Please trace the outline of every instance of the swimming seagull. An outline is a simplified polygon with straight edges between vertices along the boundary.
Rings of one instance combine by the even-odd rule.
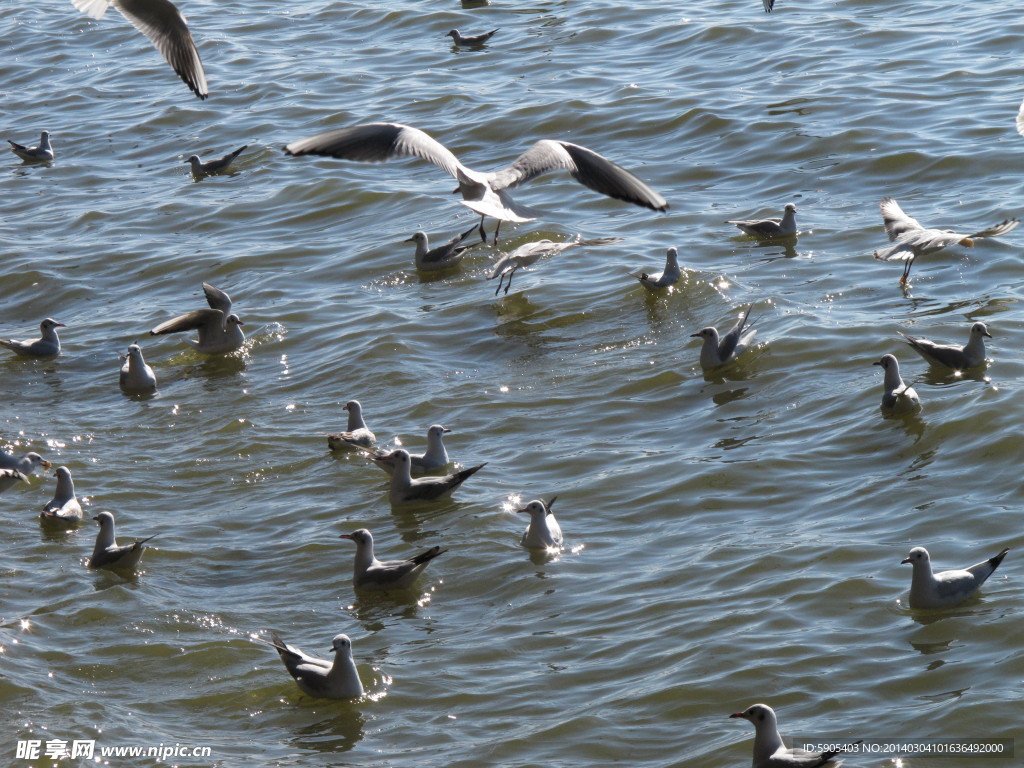
[[[41,338],[30,341],[18,341],[11,339],[0,339],[0,346],[5,347],[20,355],[30,357],[52,357],[60,354],[61,348],[60,341],[56,329],[65,325],[51,318],[46,318],[40,324]]]
[[[667,250],[665,267],[662,273],[649,274],[645,273],[630,273],[647,291],[654,293],[662,289],[673,285],[681,279],[681,272],[677,262],[677,249],[673,247]]]
[[[453,44],[457,46],[468,47],[476,47],[481,46],[487,42],[498,30],[497,28],[488,32],[482,34],[467,36],[463,36],[458,29],[453,29],[444,35],[453,37]]]
[[[41,134],[39,146],[31,147],[20,144],[8,139],[12,152],[25,161],[51,161],[55,159],[55,154],[50,143],[50,132],[44,130]]]
[[[48,469],[52,467],[52,463],[44,459],[37,452],[28,452],[19,459],[8,453],[0,449],[0,469],[11,469],[26,475],[32,475],[41,467]]]
[[[411,472],[418,474],[428,473],[445,468],[451,463],[442,436],[452,431],[438,424],[434,424],[427,431],[427,450],[422,454],[410,454],[411,464]],[[390,452],[381,451],[371,454],[375,464],[390,475],[394,472],[396,462]]]
[[[935,365],[943,366],[957,370],[965,370],[981,364],[985,361],[986,352],[984,338],[992,338],[984,322],[976,322],[972,325],[968,342],[962,346],[953,344],[940,344],[924,338],[919,338],[900,332],[910,346],[927,361]]]
[[[587,240],[574,240],[556,243],[547,239],[525,243],[509,253],[503,254],[495,264],[492,273],[487,279],[499,278],[499,283],[494,295],[498,295],[505,277],[509,277],[504,292],[507,296],[515,272],[522,268],[530,266],[543,257],[550,255],[556,255],[567,249],[579,246],[605,245],[620,242],[622,238],[596,238]]]
[[[757,333],[756,329],[748,329],[744,333],[752,306],[751,304],[740,317],[736,324],[720,339],[717,329],[711,325],[690,336],[704,339],[699,359],[703,370],[707,370],[720,367],[730,362],[748,348]]]
[[[340,537],[355,542],[357,546],[354,562],[353,584],[356,589],[367,590],[402,590],[411,587],[420,574],[433,559],[447,551],[435,546],[406,560],[380,561],[374,556],[373,539],[371,533],[365,529],[359,529],[349,534],[341,534]]]
[[[342,433],[328,434],[328,444],[331,451],[343,448],[368,448],[374,444],[375,436],[366,425],[363,419],[361,405],[358,400],[349,400],[342,409],[348,412],[348,419],[346,431]]]
[[[813,752],[799,748],[786,748],[778,730],[776,714],[772,708],[766,704],[758,703],[749,707],[744,711],[731,714],[730,718],[746,719],[755,726],[752,768],[816,768],[827,765],[838,767],[843,761],[833,761],[833,757],[847,750],[842,749],[819,752]]]
[[[797,210],[795,204],[789,203],[784,206],[784,213],[781,219],[776,218],[743,220],[729,220],[725,223],[735,224],[745,235],[767,239],[792,237],[798,234],[795,218]]]
[[[886,231],[889,239],[894,245],[874,252],[874,257],[881,261],[904,261],[904,271],[900,281],[901,285],[906,285],[914,259],[920,256],[935,253],[955,244],[971,247],[974,239],[990,238],[1006,234],[1018,226],[1019,222],[1018,218],[1009,218],[997,224],[969,235],[961,234],[948,230],[925,228],[916,220],[907,215],[893,198],[885,197],[879,203]]]
[[[973,596],[1000,564],[1009,550],[1005,548],[997,555],[987,560],[960,570],[943,571],[937,574],[933,573],[928,551],[922,547],[913,547],[901,564],[912,564],[912,580],[909,596],[909,604],[912,609],[937,609],[953,607]]]
[[[459,244],[477,229],[476,224],[467,231],[454,237],[443,245],[430,249],[428,237],[424,231],[416,231],[406,242],[412,242],[416,243],[415,260],[416,268],[422,271],[437,271],[455,266],[460,263],[469,247]]]
[[[556,549],[562,546],[563,539],[562,532],[559,525],[552,512],[551,508],[558,496],[554,496],[550,501],[536,500],[529,502],[526,507],[515,510],[530,515],[530,522],[521,540],[521,546],[526,548],[539,550]]]
[[[14,469],[0,469],[0,493],[2,493],[20,482],[28,483],[28,477],[24,474]]]
[[[900,376],[898,362],[892,354],[885,354],[880,360],[873,363],[882,367],[884,371],[884,390],[881,405],[882,412],[887,415],[902,413],[917,413],[923,408],[916,391],[911,387],[907,386]]]
[[[397,449],[382,457],[373,459],[378,463],[389,461],[394,463],[388,500],[394,505],[412,502],[436,500],[447,497],[468,478],[484,467],[485,463],[450,474],[438,477],[430,476],[414,479],[411,475],[411,455],[403,449]]]
[[[71,474],[67,467],[61,466],[55,470],[54,475],[57,479],[55,493],[53,499],[43,507],[40,517],[40,521],[70,527],[83,521],[83,511],[81,505],[76,496]]]
[[[294,678],[300,690],[307,695],[316,698],[339,699],[356,699],[361,697],[364,692],[352,655],[350,638],[344,634],[338,634],[333,638],[331,650],[335,653],[335,659],[331,662],[307,655],[302,651],[284,642],[276,632],[271,632],[272,642],[267,643],[276,649],[289,674]],[[265,643],[261,638],[255,638]]]
[[[206,177],[226,170],[237,157],[246,149],[248,145],[244,145],[233,152],[227,154],[222,157],[211,161],[203,162],[198,155],[192,155],[185,161],[191,165],[191,170],[193,178],[198,181]]]
[[[120,357],[123,362],[119,376],[119,383],[122,390],[130,393],[151,392],[156,389],[157,383],[155,375],[151,367],[144,360],[141,348],[136,344],[131,344],[128,348],[128,353]]]
[[[99,523],[99,530],[93,552],[87,565],[92,568],[108,568],[118,570],[134,570],[140,561],[145,549],[143,545],[154,537],[136,541],[130,545],[117,546],[115,535],[115,521],[112,513],[104,511],[92,518]]]
[[[161,335],[198,330],[198,340],[185,339],[196,351],[207,354],[219,354],[232,352],[242,347],[246,339],[241,328],[244,324],[236,314],[231,313],[232,303],[230,297],[223,291],[207,283],[203,283],[203,289],[210,309],[195,310],[162,323],[150,331],[150,335]]]
[[[575,180],[601,194],[658,211],[666,211],[670,205],[662,197],[628,171],[590,149],[564,141],[540,140],[506,168],[489,174],[465,167],[451,151],[424,132],[410,126],[393,123],[370,123],[331,131],[290,143],[283,150],[293,156],[312,154],[363,162],[382,162],[401,156],[415,156],[436,165],[458,180],[463,205],[481,215],[480,232],[484,240],[483,221],[486,216],[502,221],[519,222],[531,221],[542,215],[542,211],[517,204],[507,191],[550,171],[567,169]]]
[[[178,75],[201,100],[208,97],[208,87],[200,58],[185,18],[173,3],[168,0],[71,0],[77,9],[95,19],[101,19],[111,5],[116,7],[126,19],[151,41]]]

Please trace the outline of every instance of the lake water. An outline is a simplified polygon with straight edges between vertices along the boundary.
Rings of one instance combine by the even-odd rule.
[[[205,62],[212,96],[198,101],[116,10],[97,23],[63,1],[10,8],[0,21],[3,137],[34,144],[49,129],[58,158],[51,166],[4,162],[0,335],[30,339],[46,315],[62,321],[63,356],[40,362],[0,356],[0,439],[70,468],[88,515],[113,510],[123,539],[156,535],[137,578],[87,570],[94,523],[65,536],[42,534],[34,517],[53,492],[50,476],[0,496],[8,542],[0,558],[0,763],[51,766],[53,759],[15,759],[17,741],[87,739],[102,745],[208,746],[210,757],[108,758],[116,766],[604,766],[713,768],[750,765],[753,728],[727,716],[760,700],[776,708],[784,736],[841,739],[1018,738],[1016,759],[906,758],[903,768],[1021,765],[1024,605],[1021,586],[1024,345],[1021,231],[917,260],[907,292],[899,287],[900,266],[871,258],[886,241],[877,202],[888,194],[924,223],[971,232],[1021,212],[1022,139],[1013,127],[1024,84],[1020,3],[780,0],[769,16],[756,0],[626,4],[597,0],[525,3],[180,0]],[[283,156],[282,145],[325,130],[379,119],[411,124],[437,137],[473,168],[502,168],[540,137],[579,142],[632,169],[672,204],[666,215],[607,199],[556,173],[518,190],[516,199],[551,213],[472,250],[459,270],[419,277],[406,238],[423,229],[437,242],[473,225],[443,172],[415,159],[376,165]],[[489,463],[446,503],[392,510],[384,475],[358,456],[330,454],[323,433],[344,428],[344,402],[357,398],[381,443],[421,450],[428,425],[447,425],[449,453],[461,464]],[[349,633],[368,698],[348,704],[302,697],[273,651],[246,636],[271,631],[324,658],[336,633]],[[899,564],[912,545],[928,546],[938,568],[961,567],[1013,548],[978,600],[932,617],[905,610],[910,568]],[[203,280],[229,291],[251,339],[240,356],[206,360],[175,337],[149,338],[148,328],[203,303]],[[447,548],[409,596],[354,596],[351,543],[337,537],[360,526],[372,529],[382,556],[405,556],[438,543]],[[896,331],[962,343],[973,320],[989,324],[991,365],[959,378],[928,369]],[[622,237],[619,244],[571,250],[520,273],[504,298],[484,279],[498,253],[535,239]],[[735,366],[705,377],[694,331],[729,324],[751,303],[760,343]],[[549,560],[518,547],[526,521],[511,500],[554,496],[567,549]],[[919,419],[881,416],[881,354],[894,353],[925,404]],[[744,239],[724,220],[778,214],[795,201],[802,235],[793,247]],[[160,380],[155,397],[128,398],[117,388],[118,353],[138,339]],[[677,246],[686,277],[669,296],[648,297],[627,272],[662,269],[666,247]],[[233,174],[192,183],[188,155],[218,156],[245,144]],[[500,29],[484,50],[454,50],[446,31]],[[882,754],[847,758],[847,766],[896,766]]]

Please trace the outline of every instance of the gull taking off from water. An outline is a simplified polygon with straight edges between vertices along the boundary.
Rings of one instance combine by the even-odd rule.
[[[439,271],[459,264],[470,246],[463,246],[459,244],[476,230],[476,224],[467,231],[454,237],[443,245],[430,249],[428,237],[424,231],[416,231],[406,242],[412,242],[416,243],[415,260],[416,268],[422,271]]]
[[[467,479],[485,466],[486,462],[482,464],[447,475],[436,477],[429,476],[415,479],[411,477],[411,455],[403,449],[397,449],[379,458],[373,458],[378,463],[389,461],[394,463],[389,494],[389,499],[392,505],[422,501],[431,501],[447,497]]]
[[[192,155],[185,161],[191,165],[192,178],[197,181],[206,177],[226,170],[231,164],[248,146],[244,145],[238,149],[217,159],[205,162],[202,161],[198,155]]]
[[[833,750],[822,752],[813,752],[798,748],[786,748],[778,731],[777,720],[774,710],[766,704],[759,703],[751,706],[744,711],[733,713],[730,718],[746,719],[755,726],[752,768],[817,768],[821,766],[839,766],[842,761],[832,761],[834,757],[845,750]]]
[[[161,335],[198,330],[198,340],[185,339],[198,352],[209,354],[229,353],[241,348],[246,340],[241,328],[244,324],[236,314],[231,313],[232,303],[230,297],[223,291],[207,283],[203,283],[203,289],[210,309],[195,310],[165,322],[150,331],[150,335]]]
[[[93,568],[108,568],[116,570],[135,570],[145,550],[144,544],[154,537],[149,537],[129,545],[118,546],[115,537],[115,520],[112,513],[104,511],[92,518],[99,523],[99,530],[93,552],[87,566]]]
[[[464,36],[460,33],[458,29],[453,29],[444,35],[452,37],[454,45],[462,47],[476,47],[481,46],[487,42],[498,30],[497,28],[488,32],[476,35]]]
[[[929,553],[924,547],[913,547],[901,564],[912,564],[912,581],[909,596],[909,604],[912,609],[939,609],[952,607],[972,597],[1000,564],[1009,550],[1005,548],[997,555],[987,560],[964,569],[933,573]]]
[[[590,149],[564,141],[541,140],[517,158],[512,165],[500,171],[485,173],[465,167],[450,150],[421,130],[406,125],[391,123],[370,123],[328,132],[290,143],[285,148],[285,153],[294,156],[312,154],[364,162],[383,162],[397,157],[415,156],[436,165],[458,180],[463,205],[481,215],[480,232],[484,240],[483,219],[490,216],[501,221],[524,222],[538,218],[542,211],[517,204],[508,191],[548,172],[560,169],[568,170],[574,179],[593,190],[610,197],[658,211],[666,211],[669,206],[665,199],[628,171]]]
[[[141,393],[154,391],[158,385],[152,368],[144,361],[141,348],[136,344],[131,344],[128,348],[127,354],[120,356],[123,362],[119,376],[119,383],[122,390],[129,393]]]
[[[28,477],[24,474],[14,469],[5,468],[0,470],[0,493],[2,493],[20,482],[28,483]]]
[[[71,0],[78,10],[97,20],[102,18],[110,6],[116,7],[126,19],[151,41],[178,75],[201,100],[208,97],[208,87],[200,58],[185,18],[173,3],[168,0]]]
[[[409,559],[389,561],[380,561],[374,556],[373,537],[367,529],[359,529],[350,534],[341,534],[340,538],[348,539],[356,543],[357,547],[354,563],[353,584],[356,589],[367,590],[402,590],[411,587],[420,574],[433,559],[447,551],[435,546]]]
[[[681,279],[681,272],[677,262],[677,249],[673,247],[667,250],[666,261],[663,272],[654,274],[640,273],[630,273],[648,292],[655,293],[662,289],[676,284]]]
[[[55,470],[54,475],[57,479],[55,494],[52,500],[44,506],[40,516],[41,522],[67,526],[78,525],[83,519],[83,511],[81,505],[76,496],[71,474],[67,467],[61,466]]]
[[[948,230],[926,228],[917,221],[905,214],[896,201],[890,197],[885,197],[879,203],[886,231],[889,239],[894,245],[874,252],[874,257],[881,261],[904,261],[904,270],[900,281],[901,285],[906,285],[912,265],[917,257],[937,252],[958,243],[971,248],[974,239],[990,238],[1005,234],[1016,228],[1020,221],[1016,218],[1007,219],[998,224],[969,235],[961,234]]]
[[[717,329],[711,325],[690,336],[704,339],[700,354],[700,364],[705,371],[720,367],[730,362],[748,348],[757,333],[756,329],[746,328],[752,304],[740,317],[736,324],[720,339]]]
[[[986,352],[984,338],[992,338],[984,322],[975,322],[971,328],[968,342],[962,346],[951,344],[940,344],[924,338],[919,338],[900,332],[908,344],[929,363],[962,371],[981,364],[985,361]]]
[[[505,277],[509,277],[504,291],[507,296],[514,275],[519,269],[530,266],[545,256],[558,254],[570,248],[581,246],[605,245],[620,242],[622,238],[598,238],[586,240],[574,240],[557,243],[546,239],[525,243],[509,253],[502,255],[494,267],[492,273],[487,279],[499,278],[499,283],[494,295],[498,295]]]
[[[538,550],[556,549],[562,546],[563,539],[562,532],[559,525],[552,512],[551,508],[558,496],[554,496],[550,501],[536,500],[529,502],[526,507],[515,510],[530,515],[530,522],[521,540],[521,547]]]
[[[310,656],[298,649],[285,643],[276,632],[271,632],[272,642],[266,643],[276,649],[289,674],[294,678],[300,690],[307,695],[315,698],[338,699],[356,699],[361,697],[364,691],[352,657],[351,642],[346,634],[338,634],[333,638],[331,650],[336,654],[332,662]]]
[[[0,469],[11,469],[26,475],[33,475],[40,467],[49,469],[48,468],[52,467],[52,463],[44,459],[37,452],[28,452],[19,459],[8,453],[0,449]]]
[[[427,430],[427,450],[422,454],[410,454],[411,466],[411,473],[420,474],[428,473],[445,468],[451,463],[443,441],[443,435],[452,431],[436,423]],[[390,475],[394,472],[396,461],[389,452],[380,451],[372,455],[375,464]]]
[[[371,447],[375,441],[375,436],[366,425],[363,419],[361,405],[358,400],[349,400],[342,409],[348,412],[348,419],[346,431],[342,433],[328,434],[328,445],[331,450],[336,450],[344,448],[361,448],[365,449]]]
[[[795,204],[789,203],[784,206],[784,216],[780,219],[776,218],[743,220],[730,220],[725,223],[735,224],[745,235],[766,239],[792,237],[798,234],[795,218],[797,210]]]
[[[8,141],[11,146],[11,151],[24,161],[51,161],[55,159],[55,154],[50,143],[50,133],[47,131],[42,131],[39,145],[34,147],[25,146],[8,139]]]
[[[898,362],[892,354],[885,354],[880,360],[873,363],[882,367],[884,371],[883,393],[881,407],[883,414],[917,413],[923,408],[916,391],[911,387],[907,386],[900,376]]]
[[[40,324],[41,338],[30,341],[19,341],[11,339],[0,339],[0,346],[5,347],[22,356],[31,357],[52,357],[60,354],[61,348],[60,341],[56,329],[65,325],[51,318],[46,318]]]

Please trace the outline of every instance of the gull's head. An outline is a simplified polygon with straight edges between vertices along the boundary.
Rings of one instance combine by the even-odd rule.
[[[113,527],[114,523],[114,516],[109,512],[105,511],[99,513],[93,517],[93,520],[97,521],[100,528],[105,529]]]
[[[717,343],[719,339],[719,335],[717,329],[709,326],[704,328],[698,332],[690,335],[693,337],[703,338],[706,341],[711,340]]]
[[[894,370],[898,372],[898,363],[895,357],[891,354],[885,354],[879,360],[874,362],[873,365],[880,365],[885,371]]]
[[[754,724],[755,728],[759,729],[766,723],[774,726],[776,722],[776,716],[773,709],[765,704],[759,703],[750,706],[744,711],[731,714],[729,718],[740,718],[745,719]]]
[[[42,458],[42,456],[35,452],[28,452],[24,458],[26,459],[35,467],[41,466],[45,468],[49,468],[53,466],[51,462]]]
[[[515,510],[519,513],[525,513],[530,515],[531,519],[542,520],[549,514],[549,507],[541,500],[535,500],[530,502],[525,507]]]
[[[411,458],[409,452],[403,449],[396,449],[389,454],[390,457],[395,460],[398,464],[411,465]]]
[[[333,638],[331,651],[338,654],[351,655],[351,640],[346,634],[338,634]]]
[[[356,400],[350,400],[344,405],[342,410],[351,412],[357,414],[361,414],[361,404]]]
[[[915,547],[910,550],[907,557],[901,561],[901,564],[911,564],[916,568],[918,563],[930,563],[930,556],[927,550],[923,547]]]
[[[50,135],[50,131],[43,130],[41,133],[41,140],[44,142],[49,139]]]
[[[44,332],[52,330],[58,327],[66,327],[64,324],[59,322],[52,318],[47,318],[42,321],[40,325],[40,329]]]
[[[225,320],[225,326],[230,325],[244,326],[244,322],[235,314],[230,314]]]
[[[63,478],[70,480],[71,478],[71,474],[68,468],[64,466],[61,466],[56,469],[53,474],[54,477]]]
[[[200,164],[201,162],[199,156],[192,154],[194,155],[189,156],[185,162],[194,165]]]
[[[678,255],[678,250],[674,247],[670,247],[667,251],[667,257],[671,262],[675,263],[677,259]]]
[[[411,237],[403,242],[414,242],[418,245],[427,242],[427,234],[422,231],[416,231]]]
[[[444,35],[447,36],[451,37],[454,39],[460,36],[459,30],[455,29],[453,29]]]
[[[797,211],[795,204],[789,203],[784,206],[784,212],[789,213],[796,213]]]
[[[436,424],[430,427],[427,434],[428,438],[440,438],[444,434],[450,433],[452,430],[445,428],[442,425]]]
[[[990,338],[992,338],[991,334],[989,333],[985,323],[979,321],[973,324],[971,330],[971,336],[980,336]]]
[[[373,541],[371,533],[366,529],[358,529],[349,534],[341,534],[340,538],[351,540],[360,545]]]

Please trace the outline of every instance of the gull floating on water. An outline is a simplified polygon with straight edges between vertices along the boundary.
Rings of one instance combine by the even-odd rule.
[[[452,431],[440,425],[434,424],[427,431],[427,450],[421,454],[410,454],[411,464],[411,473],[420,474],[428,473],[443,469],[451,463],[442,436]],[[375,464],[390,475],[394,472],[396,462],[390,452],[380,451],[371,454]]]
[[[663,272],[654,274],[640,273],[629,273],[648,291],[654,293],[677,283],[681,277],[681,271],[677,262],[677,249],[673,247],[667,250],[666,261]]]
[[[111,5],[116,7],[127,20],[150,40],[177,74],[200,99],[207,99],[208,87],[200,58],[185,18],[173,3],[168,0],[71,0],[77,9],[95,19],[101,19]]]
[[[348,412],[348,419],[346,431],[342,433],[328,434],[328,444],[331,451],[343,448],[369,448],[375,443],[375,435],[366,425],[363,419],[361,404],[356,400],[349,400],[342,409]]]
[[[289,674],[294,678],[300,690],[307,695],[316,698],[339,699],[356,699],[361,697],[364,691],[352,656],[351,641],[346,634],[338,634],[333,638],[331,650],[336,654],[333,662],[310,656],[298,649],[285,643],[276,632],[271,632],[272,642],[266,643],[276,649]]]
[[[756,329],[745,329],[753,305],[750,305],[740,317],[736,324],[720,339],[717,329],[711,325],[690,336],[704,339],[700,354],[700,362],[703,369],[707,370],[720,367],[732,361],[739,355],[748,348],[757,333]]]
[[[551,508],[557,496],[548,501],[538,500],[531,501],[523,508],[517,509],[517,513],[524,513],[530,515],[530,522],[521,540],[521,545],[526,548],[540,550],[556,549],[562,546],[563,539],[562,532],[558,523],[553,514]]]
[[[8,139],[12,152],[25,161],[54,161],[55,155],[50,142],[50,133],[42,130],[39,145],[34,147],[25,146]]]
[[[443,245],[430,249],[428,237],[424,231],[416,231],[406,242],[412,242],[416,243],[415,260],[416,268],[422,271],[437,271],[456,266],[460,263],[470,246],[463,246],[459,244],[476,230],[476,224],[467,231],[454,237]]]
[[[5,468],[0,470],[0,493],[2,493],[20,482],[28,483],[28,477],[24,474],[14,469]]]
[[[884,414],[917,413],[923,408],[916,391],[911,387],[907,386],[900,376],[897,359],[892,354],[887,354],[872,364],[882,366],[884,373],[883,394],[881,404],[881,409]]]
[[[227,154],[222,157],[211,161],[203,162],[198,155],[192,155],[185,161],[191,165],[192,176],[196,181],[206,177],[226,170],[237,157],[246,149],[248,145],[244,145],[233,152]]]
[[[185,339],[196,351],[207,354],[216,354],[229,353],[241,348],[246,340],[241,328],[244,324],[236,314],[231,313],[232,303],[230,297],[223,291],[207,283],[203,283],[203,289],[210,309],[195,310],[165,322],[150,331],[150,335],[161,335],[198,330],[198,340]]]
[[[104,511],[92,518],[98,522],[99,530],[92,555],[87,565],[92,568],[108,568],[118,570],[134,570],[140,561],[145,549],[143,545],[154,537],[136,541],[130,545],[117,546],[115,535],[115,520],[112,513]]]
[[[476,35],[464,36],[460,33],[458,29],[453,29],[444,35],[452,37],[454,45],[464,47],[474,47],[481,46],[487,42],[498,30],[497,28],[488,32]]]
[[[48,469],[52,467],[52,463],[44,459],[37,452],[28,452],[19,459],[8,453],[0,449],[0,469],[11,469],[26,475],[33,475],[40,467]]]
[[[375,557],[372,534],[366,529],[359,529],[350,534],[341,534],[340,538],[348,539],[356,543],[357,547],[354,562],[353,584],[356,589],[367,590],[401,590],[410,588],[420,574],[433,559],[447,551],[435,546],[411,558],[403,560],[381,561]]]
[[[843,762],[832,760],[836,756],[846,749],[833,750],[822,752],[813,752],[798,748],[786,748],[778,730],[776,714],[772,708],[765,704],[759,703],[748,707],[745,711],[733,713],[730,718],[746,719],[754,725],[755,731],[752,768],[817,768],[821,766],[839,766]]]
[[[40,517],[41,522],[61,525],[70,527],[79,523],[83,520],[83,510],[76,496],[71,474],[67,467],[61,466],[55,470],[54,475],[57,479],[55,493],[53,499],[43,507]]]
[[[881,261],[904,261],[904,271],[900,281],[901,285],[906,285],[912,265],[917,257],[934,253],[958,243],[971,248],[974,239],[990,238],[1005,234],[1016,228],[1020,221],[1016,218],[1009,218],[997,224],[969,235],[956,233],[951,230],[945,230],[926,228],[917,221],[907,215],[893,198],[885,197],[879,202],[888,238],[894,245],[875,251],[873,256]]]
[[[507,296],[514,275],[519,269],[532,265],[541,258],[550,255],[556,255],[570,248],[581,246],[605,245],[620,242],[622,238],[596,238],[587,240],[575,240],[556,243],[547,239],[525,243],[507,254],[503,254],[494,266],[492,273],[487,279],[499,278],[499,283],[494,295],[498,295],[505,277],[509,277],[504,291]]]
[[[436,500],[447,497],[467,479],[485,466],[486,462],[482,464],[447,475],[436,477],[430,476],[413,479],[411,475],[411,455],[403,449],[398,449],[373,460],[378,463],[389,462],[395,464],[391,477],[389,500],[394,505],[412,502]]]
[[[593,190],[610,197],[658,211],[666,211],[669,206],[665,199],[628,171],[590,149],[564,141],[541,140],[517,158],[508,168],[488,174],[465,167],[450,150],[421,130],[406,125],[391,123],[370,123],[331,131],[290,143],[285,148],[285,153],[294,156],[312,154],[363,162],[383,162],[397,157],[415,156],[436,165],[458,180],[463,204],[481,215],[480,232],[484,239],[483,219],[488,216],[502,221],[523,222],[538,218],[542,211],[517,204],[507,191],[550,171],[561,169],[568,170],[574,179]]]
[[[992,338],[984,322],[975,322],[971,328],[968,342],[962,346],[953,344],[940,344],[924,338],[919,338],[900,332],[910,346],[928,362],[937,365],[948,367],[957,370],[965,370],[981,364],[985,361],[986,352],[984,338]]]
[[[1005,548],[997,555],[987,560],[964,569],[945,571],[933,574],[929,553],[924,547],[913,547],[901,564],[912,564],[912,581],[909,596],[909,604],[912,609],[937,609],[953,607],[973,596],[1000,564],[1009,550]]]
[[[745,235],[766,239],[793,237],[798,233],[795,218],[797,210],[795,204],[789,203],[784,206],[784,216],[780,219],[776,218],[743,220],[729,220],[725,223],[735,224]]]
[[[65,325],[51,318],[46,318],[40,324],[41,338],[30,341],[18,341],[11,339],[0,339],[0,346],[5,347],[20,355],[30,357],[52,357],[60,354],[61,348],[60,341],[56,329]]]
[[[119,376],[119,383],[122,390],[130,393],[151,392],[156,389],[157,383],[155,375],[151,367],[144,360],[141,348],[136,344],[130,344],[127,354],[120,356],[123,362]]]

